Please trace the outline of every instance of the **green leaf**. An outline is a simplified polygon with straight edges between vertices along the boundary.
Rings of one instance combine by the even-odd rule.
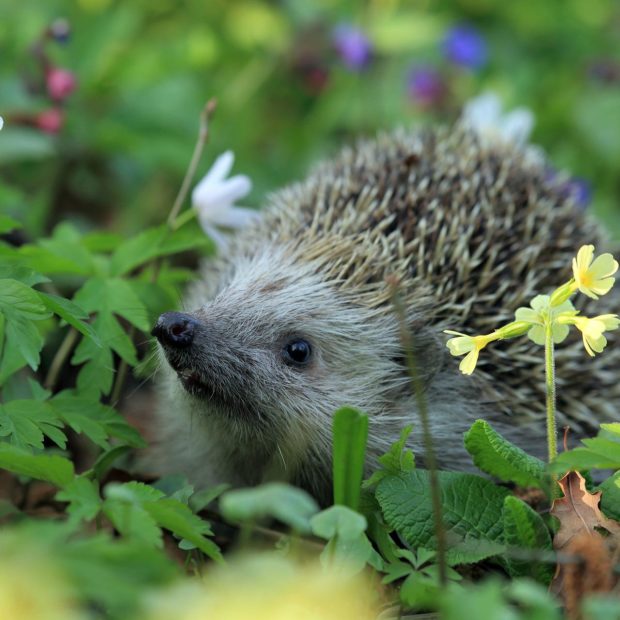
[[[67,509],[71,523],[77,523],[81,521],[92,521],[100,512],[102,505],[102,500],[100,496],[98,483],[82,476],[76,477],[60,491],[56,494],[55,500],[69,502]]]
[[[92,326],[83,320],[88,318],[89,314],[76,304],[64,298],[54,295],[38,292],[40,299],[46,307],[64,320],[84,335],[90,337],[99,346],[101,346],[99,338]]]
[[[322,563],[338,570],[343,570],[350,574],[355,574],[363,569],[368,562],[375,562],[378,557],[365,533],[367,523],[365,517],[345,506],[335,505],[313,516],[310,521],[313,534],[329,541],[321,556]]]
[[[205,508],[219,497],[225,492],[229,490],[231,485],[227,483],[223,483],[213,487],[196,492],[189,499],[189,505],[194,512],[199,512]]]
[[[333,420],[333,469],[334,503],[344,505],[356,511],[359,505],[364,468],[366,445],[368,430],[368,416],[351,407],[344,407],[335,412]]]
[[[546,472],[546,466],[544,462],[528,454],[518,447],[512,444],[498,433],[484,420],[477,420],[465,434],[464,442],[467,450],[472,456],[476,466],[483,471],[505,482],[513,482],[524,487],[550,488],[549,478]]]
[[[585,447],[580,447],[560,453],[551,466],[553,471],[562,473],[572,469],[620,469],[620,423],[602,424],[597,437],[581,440]]]
[[[504,524],[504,536],[506,544],[509,548],[507,555],[507,567],[511,577],[530,577],[545,585],[550,583],[554,570],[551,565],[535,561],[529,557],[519,558],[519,552],[530,550],[552,550],[552,541],[548,530],[541,516],[525,503],[513,496],[507,496],[504,500],[503,520]]]
[[[143,506],[159,525],[171,531],[179,537],[188,540],[209,557],[219,562],[223,562],[223,557],[217,545],[204,536],[212,534],[209,524],[193,513],[187,505],[173,498],[168,498],[153,502],[149,502]]]
[[[22,224],[17,220],[9,216],[0,213],[0,234],[7,233],[15,229],[18,229],[22,227]]]
[[[43,448],[44,435],[48,437],[61,448],[65,447],[67,438],[64,433],[60,430],[63,426],[62,422],[47,403],[32,399],[14,399],[0,406],[0,437],[7,438],[11,444],[23,448],[31,447],[41,449]]]
[[[500,553],[504,550],[502,514],[504,497],[510,494],[508,490],[497,486],[488,480],[471,474],[439,471],[439,477],[444,523],[449,547],[448,558],[452,564],[474,562]],[[382,509],[386,523],[397,531],[414,548],[422,547],[436,549],[436,543],[429,477],[426,470],[415,470],[394,476],[389,476],[380,481],[376,490],[376,497]]]
[[[12,262],[9,260],[3,258],[0,261],[0,278],[5,279],[14,279],[30,287],[40,283],[49,282],[50,279],[31,269],[17,262]]]
[[[318,512],[318,506],[315,500],[303,490],[281,483],[272,482],[254,488],[229,491],[220,499],[220,508],[225,518],[234,522],[253,521],[265,518],[275,518],[286,524],[294,530],[301,533],[310,533],[310,517]]]
[[[73,463],[68,459],[55,455],[33,455],[19,448],[0,441],[0,467],[17,474],[48,482],[60,487],[68,485],[74,479],[74,470]]]
[[[10,316],[18,314],[27,319],[34,320],[41,320],[47,318],[50,314],[40,299],[38,293],[28,286],[16,280],[15,279],[0,279],[0,309],[5,315]]]
[[[602,510],[607,516],[616,520],[620,521],[620,471],[618,471],[606,479],[603,483],[599,485],[598,490],[602,491],[600,506]]]
[[[363,488],[369,488],[374,486],[385,477],[389,475],[396,475],[402,472],[412,471],[415,467],[415,458],[413,453],[410,449],[406,448],[406,442],[413,428],[410,424],[402,430],[399,439],[393,443],[388,451],[378,459],[383,468],[374,472],[370,478],[364,482]]]

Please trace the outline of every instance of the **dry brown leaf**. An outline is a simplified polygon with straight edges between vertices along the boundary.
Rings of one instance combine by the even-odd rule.
[[[558,551],[564,550],[565,547],[575,535],[585,533],[597,534],[595,528],[602,528],[615,535],[620,535],[620,523],[606,517],[601,512],[599,506],[601,492],[591,493],[586,490],[585,481],[582,475],[572,470],[557,482],[564,493],[564,497],[554,500],[550,513],[559,519],[561,526],[554,539],[554,548]]]
[[[601,492],[591,493],[587,491],[584,477],[573,471],[566,474],[558,483],[565,497],[554,500],[551,512],[560,522],[560,527],[553,540],[554,549],[570,556],[578,556],[579,560],[566,564],[558,564],[550,589],[564,601],[567,617],[573,620],[580,618],[581,601],[585,595],[594,592],[608,592],[614,587],[613,562],[608,542],[596,528],[607,530],[612,538],[620,539],[620,523],[604,516],[599,507]]]

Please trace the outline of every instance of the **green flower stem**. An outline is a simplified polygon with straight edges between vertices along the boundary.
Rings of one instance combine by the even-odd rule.
[[[548,451],[548,458],[550,462],[554,460],[557,455],[556,405],[555,380],[554,348],[552,328],[552,323],[550,317],[546,320],[545,329],[545,351],[546,397],[547,427]]]

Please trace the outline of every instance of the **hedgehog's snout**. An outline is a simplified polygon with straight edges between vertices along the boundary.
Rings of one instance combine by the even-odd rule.
[[[194,337],[198,323],[194,318],[187,314],[176,312],[166,312],[161,315],[158,320],[151,333],[165,348],[180,349],[187,348],[193,343]]]

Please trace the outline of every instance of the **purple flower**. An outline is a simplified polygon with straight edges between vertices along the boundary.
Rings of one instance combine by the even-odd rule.
[[[350,24],[340,24],[333,30],[333,43],[337,52],[346,66],[353,71],[360,71],[367,67],[372,58],[373,50],[371,42],[362,30]]]
[[[443,97],[446,91],[444,82],[441,76],[434,68],[419,66],[411,69],[408,75],[407,82],[407,87],[410,97],[419,104],[425,107],[438,103]]]
[[[479,69],[485,65],[488,57],[487,46],[486,42],[477,29],[469,25],[464,24],[452,27],[445,35],[442,46],[444,54],[448,60],[457,65],[471,69]]]

